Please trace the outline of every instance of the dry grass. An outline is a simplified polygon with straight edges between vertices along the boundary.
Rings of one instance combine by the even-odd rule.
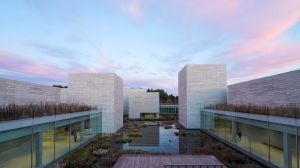
[[[62,104],[64,103],[58,104],[45,104],[41,103],[39,104],[20,105],[12,104],[4,105],[0,106],[0,121],[4,121],[21,119],[28,118],[43,116],[61,114],[77,112],[80,112],[94,110],[97,108],[93,107],[82,104]]]
[[[246,105],[238,105],[228,104],[220,103],[222,104],[217,104],[208,106],[207,109],[212,109],[226,111],[240,112],[245,113],[249,113],[266,115],[270,115],[284,117],[296,118],[300,118],[300,109],[299,105],[292,104],[287,106],[274,107],[266,106],[259,106],[250,104]]]

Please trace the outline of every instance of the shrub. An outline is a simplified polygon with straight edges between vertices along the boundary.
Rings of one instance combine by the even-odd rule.
[[[66,165],[64,166],[67,168],[88,168],[92,166],[95,162],[96,161],[96,157],[92,155],[92,154],[89,148],[82,148],[77,150],[76,150],[66,157],[65,160]]]
[[[140,132],[129,132],[128,135],[130,137],[142,137],[142,133]]]
[[[118,138],[116,142],[119,143],[123,143],[121,144],[128,143],[132,142],[132,139],[128,137],[120,137],[122,138]]]
[[[93,150],[100,149],[98,148],[108,149],[110,146],[110,137],[106,136],[102,137],[101,137],[94,141],[89,144],[89,147]]]
[[[139,132],[139,129],[135,128],[130,130],[132,131],[130,132]]]
[[[102,156],[107,154],[108,153],[108,149],[99,148],[99,149],[93,151],[92,154],[96,155],[97,156]]]
[[[108,149],[110,147],[110,143],[109,142],[106,142],[99,144],[99,147],[104,149]]]

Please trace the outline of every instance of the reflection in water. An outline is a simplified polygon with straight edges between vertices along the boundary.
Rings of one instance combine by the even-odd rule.
[[[131,146],[151,146],[149,147],[154,146],[158,147],[160,145],[159,142],[160,142],[159,135],[160,131],[160,127],[156,126],[147,126],[149,127],[139,129],[141,130],[143,135],[142,137],[133,139],[133,141],[128,145]]]
[[[148,126],[145,128],[140,128],[141,133],[142,131],[143,137],[141,137],[133,138],[132,142],[128,144],[128,143],[123,145],[123,149],[132,150],[154,151],[160,152],[175,153],[179,153],[179,139],[174,133],[178,131],[179,130],[175,128],[175,125],[172,125],[173,128],[169,129],[165,129],[164,127],[160,126]],[[123,134],[127,134],[127,130],[123,130]]]

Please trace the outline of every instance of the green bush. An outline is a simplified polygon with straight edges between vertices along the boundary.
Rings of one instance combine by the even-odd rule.
[[[128,135],[130,137],[142,137],[142,133],[140,132],[129,132]]]
[[[122,138],[118,138],[116,142],[119,143],[123,143],[121,144],[128,143],[132,142],[132,139],[128,137],[120,137]]]
[[[132,132],[140,132],[139,129],[135,128],[130,130]]]
[[[108,149],[110,147],[110,143],[109,142],[105,142],[100,144],[99,143],[99,148]]]
[[[87,168],[92,167],[92,166],[95,162],[96,161],[96,157],[92,155],[92,153],[89,148],[83,148],[76,150],[69,155],[65,158],[65,164],[66,162],[65,168]]]
[[[106,149],[108,149],[110,146],[110,137],[106,136],[102,137],[101,137],[94,141],[90,144],[89,143],[90,148],[94,149],[93,150],[101,148]]]

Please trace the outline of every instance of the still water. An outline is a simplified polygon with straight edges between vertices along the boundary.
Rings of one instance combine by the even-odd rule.
[[[133,121],[125,124],[123,128],[120,132],[125,138],[131,131],[137,131],[143,135],[140,137],[132,137],[132,142],[124,144],[120,147],[124,150],[138,150],[150,152],[160,152],[174,154],[195,154],[214,155],[227,166],[235,168],[245,167],[253,167],[258,168],[263,167],[256,162],[224,145],[207,135],[203,133],[199,130],[187,130],[182,128],[175,122],[153,122]]]
[[[151,125],[144,128],[140,128],[140,132],[141,131],[143,136],[141,137],[135,138],[134,137],[132,142],[131,143],[127,143],[123,145],[123,149],[139,150],[148,151],[164,152],[171,153],[179,153],[179,137],[175,135],[175,132],[177,132],[180,130],[175,128],[175,124],[173,124],[168,126],[172,126],[172,128],[166,129],[162,126],[153,126]],[[127,130],[124,130],[123,134],[127,134],[129,129],[125,129]]]

